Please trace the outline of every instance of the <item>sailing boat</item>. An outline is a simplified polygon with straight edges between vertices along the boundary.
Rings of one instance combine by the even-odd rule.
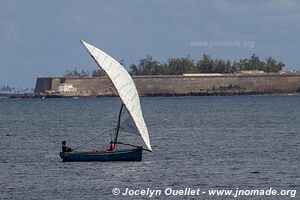
[[[114,140],[112,143],[116,146],[124,143],[118,141],[119,134],[120,130],[120,126],[122,114],[123,109],[125,109],[129,115],[139,135],[146,147],[138,146],[127,144],[133,148],[129,149],[120,149],[97,151],[75,151],[70,148],[65,146],[67,142],[63,141],[62,152],[60,152],[60,156],[63,161],[142,161],[142,156],[143,150],[152,152],[148,131],[143,116],[141,108],[139,96],[135,85],[131,77],[124,67],[118,62],[106,53],[82,40],[80,40],[83,45],[95,61],[100,68],[104,70],[108,77],[111,81],[117,91],[122,102],[118,118],[118,123]]]

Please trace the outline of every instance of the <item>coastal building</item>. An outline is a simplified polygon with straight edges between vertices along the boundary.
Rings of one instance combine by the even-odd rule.
[[[262,74],[265,72],[261,70],[241,70],[240,73],[243,74],[254,74],[252,75],[258,74]]]
[[[183,73],[183,76],[191,77],[204,76],[222,76],[222,74],[220,73]]]
[[[58,92],[61,93],[65,93],[76,92],[77,90],[77,88],[74,88],[72,84],[65,83],[61,83],[58,87]]]

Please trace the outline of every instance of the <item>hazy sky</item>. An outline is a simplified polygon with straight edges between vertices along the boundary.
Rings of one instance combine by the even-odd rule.
[[[83,39],[105,51],[118,60],[123,59],[128,66],[148,54],[163,62],[168,58],[190,55],[194,59],[198,59],[205,53],[215,57],[235,60],[244,57],[249,57],[253,52],[263,58],[270,56],[285,63],[291,69],[300,69],[299,57],[300,47],[300,1],[292,0],[254,0],[250,1],[226,0],[209,0],[205,1],[195,0],[126,0],[113,1],[89,0],[0,0],[0,85],[7,85],[26,88],[34,88],[37,76],[61,76],[69,69],[83,69],[91,71],[98,68],[81,44],[78,39]]]

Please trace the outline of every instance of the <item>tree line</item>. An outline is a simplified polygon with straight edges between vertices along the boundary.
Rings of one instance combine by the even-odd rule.
[[[148,55],[144,58],[140,59],[137,64],[134,63],[129,66],[129,73],[132,75],[180,75],[184,73],[219,73],[223,74],[240,72],[242,70],[256,70],[263,71],[267,73],[272,72],[278,72],[283,69],[285,65],[282,61],[278,61],[271,57],[269,57],[263,60],[259,58],[256,54],[252,54],[249,58],[240,59],[239,61],[232,61],[228,59],[226,60],[218,58],[213,58],[209,55],[205,54],[198,60],[193,60],[190,56],[178,58],[172,58],[168,59],[165,63],[161,63],[153,58],[152,56]],[[67,71],[64,77],[100,77],[105,76],[104,71],[100,69],[94,70],[91,74],[87,71],[83,70],[79,73],[76,68],[72,71]],[[124,67],[125,65],[122,59],[121,63]]]
[[[264,60],[261,60],[256,54],[252,54],[250,58],[246,58],[235,61],[220,59],[219,58],[215,59],[205,53],[200,60],[195,61],[188,56],[179,58],[172,58],[168,59],[166,63],[161,63],[153,59],[153,57],[148,55],[144,58],[140,60],[138,64],[131,64],[129,72],[133,75],[180,75],[184,73],[220,73],[224,74],[229,73],[236,73],[242,70],[258,70],[266,72],[277,72],[283,69],[285,65],[283,62],[278,61],[271,57]]]
[[[18,94],[33,93],[34,89],[32,87],[31,89],[27,88],[20,88],[22,87],[17,88],[8,86],[2,86],[1,84],[0,89],[0,93],[14,94]]]
[[[76,67],[75,69],[70,71],[71,70],[67,70],[65,74],[64,73],[64,77],[81,77],[79,78],[86,77],[100,77],[105,76],[105,72],[102,70],[101,69],[93,70],[91,74],[89,71],[85,70],[78,71]]]

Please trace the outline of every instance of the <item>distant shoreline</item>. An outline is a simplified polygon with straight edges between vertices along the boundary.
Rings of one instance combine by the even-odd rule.
[[[174,97],[203,96],[296,96],[300,95],[300,93],[200,93],[202,94],[196,93],[198,94],[189,94],[181,95],[171,94],[165,95],[155,94],[140,96],[143,97]],[[16,95],[2,95],[7,97],[4,98],[17,99],[74,99],[78,98],[82,99],[95,98],[110,98],[119,97],[117,96],[73,96],[53,95],[38,96],[32,95],[23,95],[20,94]]]
[[[284,74],[276,73],[263,73],[261,74],[218,74],[213,76],[210,74],[167,75],[145,76],[133,76],[133,77],[139,96],[222,96],[243,95],[286,94],[295,94],[300,92],[300,73],[288,73]],[[70,77],[42,77],[37,78],[34,96],[46,98],[79,97],[108,97],[117,96],[117,91],[109,79],[105,77],[97,78],[96,77],[90,78],[86,77],[82,78]]]
[[[209,74],[193,75],[173,75],[141,76],[132,76],[140,96],[153,97],[192,96],[233,96],[256,95],[299,95],[300,89],[300,73],[288,73],[284,74],[276,73],[264,73],[262,74],[218,74],[213,76]],[[104,77],[83,78],[69,77],[41,77],[37,79],[34,93],[18,94],[0,94],[13,99],[51,98],[91,98],[112,97],[116,97],[118,93],[108,78]]]

